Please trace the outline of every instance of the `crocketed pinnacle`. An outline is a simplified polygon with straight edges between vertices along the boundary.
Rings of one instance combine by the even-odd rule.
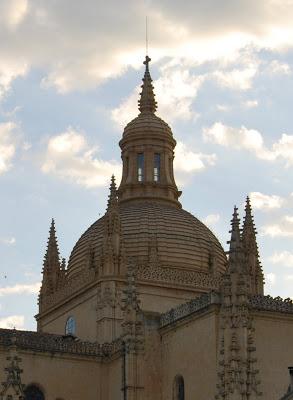
[[[117,193],[117,189],[114,175],[112,175],[111,180],[111,184],[110,184],[108,200],[107,211],[111,210],[113,207],[117,206],[118,202]]]
[[[139,106],[139,109],[141,113],[145,112],[149,112],[154,113],[157,109],[157,103],[155,99],[155,95],[153,90],[154,88],[152,84],[152,79],[149,70],[149,62],[152,60],[147,55],[144,63],[146,67],[145,68],[145,72],[142,87],[141,85],[142,90],[140,94],[140,98],[138,102]]]
[[[58,268],[60,265],[60,261],[58,245],[56,236],[55,223],[54,219],[52,219],[51,225],[50,227],[48,243],[46,252],[44,260],[44,268],[48,270],[53,268],[56,267]]]
[[[231,238],[228,242],[230,245],[229,253],[235,252],[238,249],[242,247],[241,243],[240,224],[240,220],[238,216],[238,209],[235,205],[233,215],[231,222],[231,228],[230,232],[231,234]]]
[[[256,238],[256,230],[252,214],[252,210],[250,200],[248,196],[247,196],[246,200],[245,211],[245,215],[243,223],[243,229],[242,236],[243,240],[246,240],[250,238]]]

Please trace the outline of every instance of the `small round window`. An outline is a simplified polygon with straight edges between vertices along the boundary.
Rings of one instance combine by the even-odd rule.
[[[65,334],[68,335],[75,335],[76,331],[76,323],[74,317],[71,316],[67,319],[65,329]]]

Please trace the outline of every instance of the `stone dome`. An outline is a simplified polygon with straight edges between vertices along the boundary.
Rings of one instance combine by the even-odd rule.
[[[173,137],[172,131],[169,125],[155,114],[150,112],[145,112],[140,114],[130,122],[126,126],[123,133],[123,139],[127,138],[132,139],[137,136],[146,132],[149,134],[154,133],[158,135],[162,134],[164,137],[167,133],[168,136]]]
[[[217,238],[202,222],[185,210],[163,203],[146,201],[123,204],[120,205],[121,234],[127,257],[134,257],[139,265],[149,265],[150,245],[155,242],[160,267],[170,267],[209,273],[211,269],[211,262],[213,258],[214,272],[224,273],[227,259],[224,251]],[[69,260],[68,273],[69,278],[82,272],[88,265],[87,261],[90,247],[94,252],[96,258],[100,256],[102,249],[105,215],[88,228],[88,229],[80,238],[74,247]]]

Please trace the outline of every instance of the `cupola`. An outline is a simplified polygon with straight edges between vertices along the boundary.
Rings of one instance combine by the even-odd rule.
[[[118,192],[119,202],[122,203],[149,199],[162,202],[167,202],[177,207],[182,207],[178,200],[181,193],[177,188],[174,177],[173,165],[174,151],[176,144],[170,126],[155,114],[157,107],[152,80],[149,70],[149,65],[150,59],[147,55],[144,62],[145,66],[145,73],[143,79],[142,89],[138,103],[140,114],[125,127],[122,138],[119,144],[122,151],[123,170],[121,183]]]

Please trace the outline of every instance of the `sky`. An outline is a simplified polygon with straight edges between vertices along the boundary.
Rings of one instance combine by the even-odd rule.
[[[67,260],[74,245],[86,228],[104,213],[111,174],[115,174],[119,183],[121,172],[119,141],[125,124],[138,114],[137,105],[145,55],[145,20],[148,16],[150,67],[158,103],[158,115],[168,122],[177,141],[175,156],[175,171],[177,183],[182,192],[181,205],[208,225],[226,249],[233,206],[237,205],[242,219],[246,195],[250,195],[257,229],[261,259],[266,280],[265,293],[286,298],[293,296],[293,125],[292,113],[293,93],[293,0],[208,0],[186,1],[162,0],[151,1],[127,0],[121,2],[110,0],[0,0],[0,327],[36,329],[37,297],[40,285],[42,265],[51,218],[55,218],[60,252]]]

